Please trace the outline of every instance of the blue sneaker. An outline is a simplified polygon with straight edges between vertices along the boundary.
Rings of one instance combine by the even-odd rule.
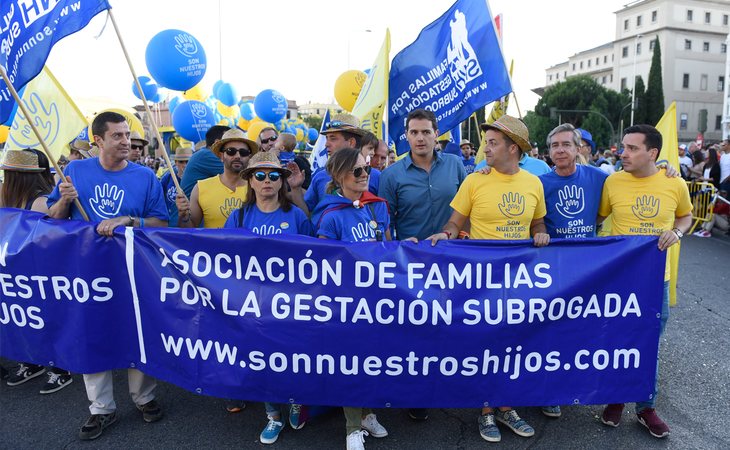
[[[478,419],[479,431],[482,438],[489,442],[500,442],[501,438],[501,434],[495,422],[495,417],[493,413],[486,414],[482,414]]]
[[[554,418],[558,418],[561,417],[561,411],[560,406],[543,406],[541,409],[543,414],[548,417]]]
[[[496,420],[505,425],[518,435],[524,437],[530,437],[534,435],[535,431],[526,421],[520,418],[514,408],[506,411],[496,411]]]
[[[267,425],[260,435],[260,442],[263,444],[273,444],[277,440],[280,433],[283,428],[283,422],[272,420],[274,419],[270,419]]]
[[[302,410],[302,405],[298,404],[291,404],[289,411],[289,423],[292,429],[298,430],[304,427],[306,420],[302,420],[301,414]]]

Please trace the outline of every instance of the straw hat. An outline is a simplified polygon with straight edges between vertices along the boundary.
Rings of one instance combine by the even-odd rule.
[[[82,139],[77,138],[69,144],[70,148],[78,152],[85,158],[89,158],[96,155],[91,154],[92,147],[88,142]]]
[[[38,156],[33,151],[25,150],[6,150],[4,160],[0,166],[0,170],[24,172],[42,172],[46,169],[39,167]]]
[[[240,174],[242,178],[246,179],[250,177],[252,173],[259,169],[272,169],[281,172],[285,178],[291,175],[291,171],[283,167],[277,156],[271,152],[258,152],[250,159],[249,164]]]
[[[320,132],[324,135],[331,133],[338,132],[347,132],[363,136],[368,132],[360,128],[360,120],[352,114],[342,113],[333,116],[327,129]]]
[[[519,119],[508,115],[504,115],[491,124],[481,124],[481,129],[484,131],[491,129],[502,132],[515,142],[523,152],[527,152],[531,150],[531,145],[529,141],[529,132],[527,126]]]
[[[468,146],[472,147],[472,145],[470,141],[466,139],[462,139],[460,143],[460,147],[466,145],[470,145]]]
[[[224,133],[221,139],[212,145],[211,150],[216,156],[220,157],[220,153],[222,148],[226,143],[236,141],[247,143],[253,155],[257,153],[259,148],[255,141],[249,139],[245,136],[244,132],[237,128],[232,128]]]
[[[148,141],[141,136],[138,131],[132,131],[130,135],[130,141],[138,140],[139,141],[143,142],[143,146],[144,144],[145,146],[149,144],[149,141]]]
[[[193,152],[191,147],[181,147],[176,149],[174,157],[174,161],[188,161],[191,157]]]

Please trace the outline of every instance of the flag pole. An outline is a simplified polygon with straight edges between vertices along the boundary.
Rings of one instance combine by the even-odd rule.
[[[24,104],[21,100],[19,95],[10,81],[4,67],[0,64],[0,75],[6,84],[11,94],[27,121],[40,143],[43,151],[61,179],[64,183],[68,181],[52,155],[43,138],[33,121],[29,119],[33,116],[29,112]],[[83,208],[78,198],[74,199],[74,204],[78,209],[84,220],[88,221],[90,220],[88,215]]]
[[[148,104],[147,100],[137,76],[130,58],[127,51],[120,32],[111,9],[108,9],[107,12],[111,21],[130,70],[133,76],[135,85],[136,85],[146,112],[152,119],[152,123],[156,138],[157,136],[158,145],[162,146],[162,155],[172,175],[174,175],[173,170],[173,166],[166,149],[164,147],[164,140],[163,140]],[[176,176],[170,176],[176,188],[178,193],[184,193],[178,181]]]
[[[520,119],[524,119],[523,118],[519,105],[516,93],[514,90],[512,93],[512,95],[515,101],[515,104],[517,108],[519,116]]]

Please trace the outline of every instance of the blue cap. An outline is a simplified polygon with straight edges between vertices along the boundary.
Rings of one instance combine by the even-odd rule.
[[[596,146],[593,140],[592,139],[592,134],[589,132],[581,128],[576,129],[581,133],[581,137],[584,141],[588,142],[592,149],[592,152],[595,152],[596,148]]]

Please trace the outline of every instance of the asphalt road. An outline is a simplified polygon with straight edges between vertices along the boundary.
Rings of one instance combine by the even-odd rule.
[[[384,439],[366,438],[366,449],[465,449],[490,447],[584,449],[591,448],[730,449],[730,415],[726,414],[730,398],[730,238],[717,235],[709,240],[689,236],[683,239],[679,286],[679,305],[672,309],[661,349],[660,392],[657,410],[671,428],[671,436],[661,440],[653,438],[636,421],[632,408],[626,408],[621,427],[614,429],[602,425],[599,418],[602,408],[598,406],[569,406],[563,408],[563,417],[557,420],[544,417],[537,408],[520,408],[519,412],[537,431],[533,438],[521,438],[504,430],[501,444],[486,443],[478,434],[476,409],[432,409],[428,422],[412,422],[403,410],[377,410],[379,420],[391,433]],[[75,448],[90,449],[168,448],[183,449],[214,448],[267,448],[258,442],[258,437],[266,422],[263,404],[251,404],[240,414],[225,413],[223,400],[195,395],[167,383],[160,383],[156,394],[165,408],[166,417],[158,423],[145,425],[126,392],[125,371],[116,371],[115,380],[118,419],[97,441],[83,442],[77,439],[78,429],[88,416],[87,402],[81,375],[74,376],[74,383],[56,394],[38,395],[45,376],[13,388],[0,384],[0,449],[34,449]],[[312,420],[299,432],[286,427],[273,449],[315,448],[319,449],[344,448],[344,418],[339,410]]]

